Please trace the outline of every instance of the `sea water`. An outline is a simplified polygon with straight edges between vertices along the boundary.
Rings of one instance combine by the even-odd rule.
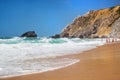
[[[1,38],[0,41],[0,77],[7,77],[23,75],[28,74],[40,72],[43,72],[57,69],[69,66],[70,65],[74,64],[80,61],[81,60],[76,59],[64,58],[57,58],[55,57],[61,56],[74,54],[91,49],[95,48],[98,46],[105,44],[105,39],[88,39],[70,38],[72,39],[64,38],[56,38],[58,39],[49,38],[43,37],[45,38],[25,38],[16,37],[12,38]]]

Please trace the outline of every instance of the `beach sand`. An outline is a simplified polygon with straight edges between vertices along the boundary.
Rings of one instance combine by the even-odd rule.
[[[77,63],[68,67],[52,71],[50,71],[42,73],[33,74],[21,76],[14,77],[1,79],[0,80],[120,80],[120,43],[118,42],[119,43],[107,44],[94,49],[87,51],[86,51],[82,53],[70,56],[67,57],[76,58],[80,59],[80,62]]]

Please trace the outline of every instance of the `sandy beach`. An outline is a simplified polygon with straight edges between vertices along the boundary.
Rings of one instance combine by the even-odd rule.
[[[68,57],[80,59],[80,62],[77,63],[71,66],[64,68],[52,71],[45,72],[43,73],[33,74],[21,76],[14,77],[8,78],[1,78],[0,80],[120,80],[120,44],[119,42],[117,43],[107,44],[91,50],[87,51],[84,52],[79,54],[68,56]]]

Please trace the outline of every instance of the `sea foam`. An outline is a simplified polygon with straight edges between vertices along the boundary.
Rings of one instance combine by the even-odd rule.
[[[11,76],[16,75],[20,75],[33,73],[38,72],[42,72],[50,70],[52,70],[64,67],[70,65],[79,61],[80,60],[72,59],[63,59],[65,58],[59,59],[57,59],[54,57],[61,56],[75,54],[79,52],[86,51],[84,50],[89,50],[97,47],[98,46],[105,44],[105,39],[82,39],[76,38],[72,39],[64,38],[55,39],[49,38],[24,38],[14,37],[16,38],[4,39],[0,39],[0,77]]]

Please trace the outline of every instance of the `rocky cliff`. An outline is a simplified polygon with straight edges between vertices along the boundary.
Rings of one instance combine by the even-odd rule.
[[[105,37],[119,37],[120,39],[120,6],[116,6],[114,7],[108,8],[95,11],[94,10],[90,11],[86,14],[82,16],[77,17],[72,23],[67,25],[60,35],[60,37],[71,37],[69,38],[73,37],[86,38],[90,38]]]

